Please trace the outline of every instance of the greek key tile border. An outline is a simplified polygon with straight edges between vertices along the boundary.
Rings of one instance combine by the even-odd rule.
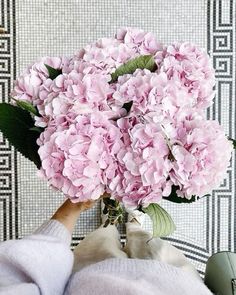
[[[18,236],[18,193],[17,191],[16,152],[4,137],[0,133],[0,228],[1,226],[0,235],[0,240],[5,240],[19,237]],[[9,102],[9,93],[14,79],[16,75],[16,40],[15,17],[15,1],[11,0],[1,0],[0,34],[0,96],[1,102]]]
[[[212,59],[213,65],[216,71],[216,95],[214,105],[207,110],[207,119],[217,119],[220,124],[224,126],[229,137],[236,138],[235,127],[235,91],[236,87],[235,66],[236,61],[235,52],[235,40],[236,24],[234,15],[236,8],[236,2],[233,0],[206,0],[207,8],[207,49]],[[187,257],[198,263],[198,269],[200,274],[204,275],[204,270],[208,257],[217,252],[225,250],[236,251],[236,239],[235,235],[236,227],[236,221],[235,214],[236,210],[235,193],[235,176],[236,158],[234,152],[226,177],[218,190],[213,190],[211,196],[206,199],[206,239],[205,248],[199,247],[193,244],[177,239],[167,238],[175,245],[184,252]]]
[[[217,80],[216,87],[216,96],[214,105],[208,111],[206,116],[210,119],[216,119],[224,126],[229,137],[235,138],[235,91],[236,87],[235,66],[236,61],[235,52],[235,33],[236,29],[235,18],[235,14],[236,4],[234,0],[208,0],[208,32],[207,39],[208,50],[213,60],[213,65],[216,71],[216,76]],[[212,196],[207,201],[207,250],[210,254],[224,250],[236,251],[236,239],[234,234],[236,229],[236,223],[235,214],[236,210],[235,195],[235,174],[236,160],[234,152],[230,166],[227,172],[227,176],[220,188],[212,192]],[[222,114],[224,106],[228,116],[223,118]],[[225,20],[222,19],[224,15]]]

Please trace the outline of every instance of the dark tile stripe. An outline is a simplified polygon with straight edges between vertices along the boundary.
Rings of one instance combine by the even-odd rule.
[[[5,200],[3,210],[4,219],[3,224],[4,240],[8,239],[17,238],[19,230],[18,227],[18,197],[17,174],[17,157],[16,153],[4,138],[0,145],[0,156],[1,158],[0,163],[4,163],[4,158],[6,161],[6,153],[9,157],[9,165],[8,169],[2,164],[0,168],[0,198]],[[0,36],[0,43],[3,47],[7,43],[6,51],[4,50],[0,51],[0,61],[1,65],[0,74],[0,84],[3,96],[1,99],[4,102],[9,102],[9,95],[13,82],[16,77],[16,36],[15,15],[16,5],[15,0],[1,0],[1,23],[0,25],[3,32]]]

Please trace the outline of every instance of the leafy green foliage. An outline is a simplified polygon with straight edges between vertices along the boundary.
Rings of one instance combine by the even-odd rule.
[[[126,110],[128,114],[133,104],[133,101],[129,101],[129,102],[123,104],[122,108],[126,109]]]
[[[39,114],[37,110],[30,102],[19,100],[15,100],[17,105],[18,106],[23,109],[33,114],[34,115],[38,116]]]
[[[107,219],[104,225],[104,227],[106,227],[110,224],[113,225],[118,223],[122,223],[124,213],[119,201],[111,199],[112,198],[103,198],[103,201],[105,206],[103,212],[103,214],[107,214]]]
[[[43,132],[44,130],[44,128],[33,126],[35,127],[33,127],[28,130],[33,131],[35,131],[39,133]]]
[[[52,80],[53,80],[58,76],[62,74],[62,70],[60,69],[56,69],[46,64],[45,65],[47,69],[49,74],[49,78]]]
[[[236,140],[234,139],[232,139],[228,137],[229,140],[233,142],[233,146],[235,150],[236,148]]]
[[[119,76],[125,75],[126,74],[130,74],[134,73],[136,69],[147,69],[153,72],[157,69],[157,66],[154,59],[152,55],[142,55],[131,60],[117,68],[115,72],[111,74],[112,79],[109,83],[113,83],[117,81]]]
[[[153,238],[158,237],[163,237],[167,236],[171,234],[175,231],[176,228],[174,223],[171,217],[160,205],[153,203],[146,208],[142,208],[143,212],[149,215],[153,223]]]
[[[181,198],[183,197],[178,196],[176,192],[179,188],[178,186],[174,186],[173,184],[171,193],[168,197],[164,197],[163,200],[172,201],[170,202],[179,203],[191,203],[196,201],[197,199],[197,197],[196,196],[192,196],[191,199]]]
[[[0,130],[3,134],[16,149],[23,155],[27,158],[34,162],[39,169],[41,167],[41,163],[40,158],[38,154],[38,146],[36,142],[37,138],[39,137],[39,133],[35,131],[30,129],[34,127],[34,122],[31,116],[27,111],[22,109],[22,108],[5,103],[0,103]]]

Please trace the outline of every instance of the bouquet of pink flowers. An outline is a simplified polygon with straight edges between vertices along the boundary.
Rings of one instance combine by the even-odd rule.
[[[189,43],[175,43],[165,47],[155,39],[154,35],[138,29],[126,28],[119,30],[114,38],[103,38],[92,44],[86,46],[71,57],[46,57],[29,66],[16,81],[11,96],[11,104],[0,104],[0,129],[18,151],[35,163],[39,169],[39,175],[52,187],[62,192],[74,202],[79,202],[97,199],[106,192],[111,198],[106,202],[110,217],[109,222],[120,221],[119,201],[126,207],[136,208],[149,214],[154,222],[154,235],[166,235],[172,232],[174,228],[173,221],[166,211],[158,203],[163,199],[178,203],[194,201],[206,195],[223,180],[230,162],[234,140],[228,138],[217,121],[205,120],[205,110],[213,103],[215,79],[214,71],[207,53],[196,45]],[[113,214],[118,207],[119,214]]]

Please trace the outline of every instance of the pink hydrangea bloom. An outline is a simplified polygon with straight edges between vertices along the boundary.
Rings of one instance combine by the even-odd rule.
[[[96,42],[86,46],[81,50],[75,54],[68,67],[64,69],[65,72],[69,72],[73,69],[80,73],[86,74],[90,74],[94,73],[107,75],[112,73],[117,68],[124,63],[138,55],[137,52],[120,41],[114,38],[102,38]]]
[[[124,75],[119,77],[118,81],[114,86],[114,92],[111,99],[109,100],[111,107],[116,108],[117,106],[121,107],[125,103],[132,101],[133,103],[131,111],[132,114],[147,115],[146,118],[150,113],[155,112],[159,122],[162,122],[166,119],[174,119],[177,113],[184,108],[197,108],[197,101],[192,94],[187,91],[189,90],[182,86],[179,80],[169,80],[167,75],[165,72],[157,73],[153,73],[148,70],[143,70],[137,69],[133,75]]]
[[[176,43],[164,47],[158,42],[153,34],[134,28],[121,28],[113,38],[102,38],[79,51],[71,58],[44,58],[29,67],[16,81],[12,95],[14,99],[30,101],[39,110],[39,116],[35,116],[35,125],[45,129],[37,140],[42,167],[39,173],[54,188],[61,191],[75,202],[98,198],[105,190],[127,206],[147,206],[169,196],[173,185],[180,187],[178,193],[180,197],[189,198],[193,195],[203,196],[217,186],[223,178],[230,161],[232,147],[218,123],[204,119],[204,110],[213,102],[215,80],[214,71],[207,53],[192,43]],[[153,55],[158,69],[154,72],[138,69],[134,73],[120,76],[116,82],[110,83],[112,73],[120,66],[139,55]],[[50,80],[46,64],[63,72],[54,79]],[[132,107],[128,113],[123,106],[132,101]]]
[[[225,176],[229,163],[233,149],[233,145],[227,138],[223,129],[217,121],[206,120],[198,114],[196,113],[192,115],[190,113],[184,118],[180,118],[174,125],[170,125],[165,130],[168,137],[171,148],[171,152],[174,159],[172,162],[172,167],[169,174],[171,179],[175,185],[179,186],[178,195],[186,198],[190,198],[194,195],[201,197],[211,192],[212,189],[218,187]]]
[[[83,75],[73,71],[71,73],[59,75],[51,84],[49,90],[50,94],[53,93],[55,94],[46,98],[44,111],[45,115],[53,118],[62,114],[66,114],[70,110],[78,114],[85,113],[90,113],[96,110],[110,110],[107,105],[106,100],[111,91],[108,83],[109,79],[106,76],[97,74],[91,74]]]
[[[203,109],[207,108],[213,103],[213,99],[215,95],[215,91],[212,89],[215,84],[215,72],[212,65],[208,55],[205,51],[194,44],[185,42],[181,43],[175,43],[166,47],[163,53],[164,58],[160,70],[167,73],[169,79],[172,79],[176,82],[178,79],[182,86],[188,89],[191,94],[197,101],[197,107]]]
[[[48,79],[45,83],[40,86],[39,95],[40,97],[44,96],[43,99],[44,103],[37,106],[41,117],[36,119],[37,121],[37,126],[44,127],[48,125],[51,120],[55,121],[58,116],[64,116],[69,113],[74,113],[75,115],[92,113],[96,110],[101,112],[109,118],[118,117],[124,112],[119,108],[112,110],[109,106],[107,102],[108,97],[112,94],[113,90],[108,83],[110,79],[107,75],[95,74],[82,74],[73,70],[68,74],[64,73],[60,75],[53,81]]]
[[[70,124],[67,128],[57,130],[53,127],[48,126],[41,135],[38,145],[40,143],[39,154],[42,162],[41,175],[48,180],[49,184],[55,188],[62,191],[68,197],[77,202],[92,199],[98,199],[105,190],[106,184],[114,178],[117,167],[117,161],[115,156],[119,152],[123,145],[121,138],[122,135],[113,122],[102,116],[102,114],[96,112],[86,115],[80,115],[75,118],[74,122]]]
[[[143,123],[134,124],[134,118],[131,123],[129,118],[122,118],[117,121],[118,126],[123,126],[122,130],[125,134],[127,130],[130,138],[130,143],[120,150],[117,156],[120,169],[118,169],[116,175],[108,186],[114,196],[115,197],[120,199],[126,206],[135,206],[142,205],[146,206],[151,203],[155,203],[161,200],[162,196],[168,196],[171,191],[171,182],[167,180],[169,171],[170,163],[168,157],[169,153],[169,149],[162,131],[160,127],[153,123]]]
[[[68,66],[64,68],[64,71],[68,73],[73,69],[80,73],[86,74],[90,73],[110,74],[115,71],[115,69],[129,60],[134,58],[140,55],[144,55],[155,54],[162,51],[162,44],[158,42],[153,34],[136,28],[124,28],[119,30],[116,34],[116,38],[100,38],[97,42],[87,45],[83,49],[76,53]]]
[[[134,28],[131,27],[127,28],[122,28],[117,31],[116,36],[117,39],[127,45],[128,47],[137,52],[141,55],[150,55],[148,54],[155,55],[158,51],[162,51],[163,47],[161,43],[157,41],[154,35],[155,34],[149,33],[151,32],[146,32],[137,28]]]
[[[46,64],[52,67],[57,69],[61,69],[65,64],[69,62],[69,59],[65,57],[44,57],[37,62],[29,66],[23,73],[23,74],[16,79],[13,91],[11,92],[11,96],[17,100],[25,100],[37,105],[37,101],[39,98],[39,90],[41,85],[46,82],[49,77],[48,71],[44,64]]]

